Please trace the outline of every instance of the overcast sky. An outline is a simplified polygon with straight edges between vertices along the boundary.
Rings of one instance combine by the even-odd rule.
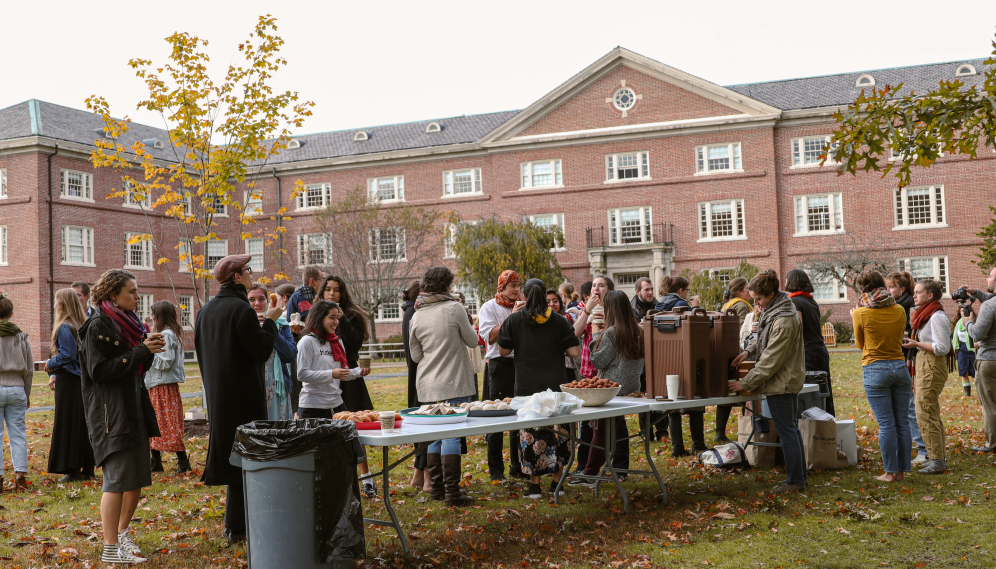
[[[158,117],[135,111],[145,89],[126,62],[137,57],[165,63],[168,53],[164,37],[181,30],[208,40],[217,81],[260,15],[270,13],[278,18],[279,34],[286,42],[281,54],[290,62],[275,81],[276,88],[294,90],[317,105],[300,134],[524,108],[618,45],[720,85],[726,85],[985,57],[990,53],[996,24],[996,0],[883,2],[842,0],[826,2],[778,1],[546,1],[542,0],[381,2],[267,2],[255,1],[85,2],[58,0],[49,3],[7,2],[4,7],[0,52],[5,54],[0,81],[0,109],[33,98],[82,109],[86,97],[94,93],[108,98],[114,115],[161,127]]]

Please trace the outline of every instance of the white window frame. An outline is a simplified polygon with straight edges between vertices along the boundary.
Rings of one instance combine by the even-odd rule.
[[[387,176],[372,178],[368,178],[367,182],[368,198],[371,202],[390,203],[404,202],[404,175],[397,176]],[[390,180],[394,182],[394,198],[381,199],[379,196],[380,190],[379,183]]]
[[[193,296],[185,295],[180,295],[178,298],[180,303],[177,307],[180,319],[180,325],[183,330],[194,330],[194,301]]]
[[[128,243],[133,236],[144,235],[143,233],[133,232],[127,232],[125,235],[125,255],[126,255],[124,268],[135,270],[154,270],[154,266],[152,256],[152,246],[151,239],[144,239],[137,243]],[[143,259],[143,265],[135,265],[131,264],[133,250],[140,252]]]
[[[60,174],[61,184],[60,197],[64,199],[89,202],[93,203],[93,174],[76,170],[65,169],[61,169]],[[76,196],[68,194],[68,181],[69,175],[77,175],[81,176],[81,182],[82,186],[81,190],[82,196]]]
[[[177,250],[178,252],[178,272],[185,273],[190,273],[192,270],[194,253],[193,252],[192,242],[187,239],[179,239]],[[182,257],[185,253],[187,257],[185,261]]]
[[[820,162],[818,156],[814,162],[806,162],[807,156],[807,152],[805,148],[806,143],[819,141],[823,142],[821,153],[827,152],[827,164],[835,164],[830,152],[836,148],[836,145],[831,145],[831,135],[816,135],[814,136],[797,137],[791,139],[792,159],[792,164],[791,169],[820,167]]]
[[[8,229],[6,225],[0,226],[0,266],[8,266]]]
[[[228,239],[217,239],[213,240],[205,241],[205,263],[204,268],[210,271],[214,269],[215,264],[223,258],[228,256]],[[211,257],[210,251],[213,244],[219,244],[223,245],[224,250],[222,254],[215,263],[211,263],[210,259]]]
[[[527,220],[532,224],[547,227],[553,225],[560,227],[562,234],[562,238],[555,241],[554,247],[549,250],[552,252],[562,252],[566,251],[566,243],[561,241],[566,241],[565,230],[564,213],[550,213],[548,214],[536,214],[527,216]],[[544,224],[537,224],[537,218],[552,218],[552,223]]]
[[[371,229],[369,237],[369,263],[375,263],[407,262],[406,239],[406,233],[404,228],[398,227],[390,227],[388,228],[377,228]],[[387,257],[383,256],[380,243],[381,233],[394,233],[396,238],[395,247],[395,255]]]
[[[63,226],[61,230],[62,244],[62,256],[61,265],[95,267],[94,234],[93,228],[78,226]],[[69,251],[68,234],[70,230],[80,230],[83,250],[82,253],[83,261],[79,262],[69,260]],[[6,237],[4,243],[6,250]],[[3,258],[6,259],[6,253]]]
[[[400,299],[396,299],[394,302],[386,303],[382,303],[377,312],[375,319],[376,322],[401,322],[403,318],[404,313]],[[386,317],[385,312],[388,307],[397,307],[397,317]]]
[[[525,162],[520,163],[520,175],[521,185],[520,189],[524,190],[536,188],[563,188],[562,160],[554,159],[552,160],[544,160]],[[534,172],[536,165],[549,165],[550,169],[550,174],[538,174],[543,176],[550,175],[552,183],[544,184],[538,184],[534,181],[537,175]]]
[[[150,209],[152,204],[151,195],[151,190],[146,185],[134,183],[125,179],[124,184],[124,190],[126,194],[123,199],[123,206],[126,207],[138,209]],[[146,186],[145,195],[143,201],[135,201],[132,188],[135,186]]]
[[[481,220],[464,220],[457,223],[448,225],[446,236],[444,240],[444,259],[455,259],[455,253],[453,250],[453,245],[455,241],[455,233],[457,229],[465,225],[477,225]]]
[[[696,171],[696,175],[708,175],[726,173],[744,172],[743,166],[741,142],[732,142],[728,143],[695,146]],[[727,148],[730,167],[723,169],[718,168],[714,169],[710,167],[708,154],[710,149],[724,148],[723,147]]]
[[[848,302],[848,288],[845,283],[834,277],[829,283],[825,283],[817,280],[808,270],[806,270],[814,287],[813,299],[820,304],[843,304]],[[819,286],[828,285],[831,287],[831,293],[834,298],[818,298]]]
[[[696,218],[698,238],[697,242],[714,242],[725,241],[746,240],[747,236],[745,228],[745,200],[738,198],[728,200],[718,200],[706,202],[699,202],[696,206]],[[713,226],[713,205],[730,204],[733,223],[733,236],[714,236]]]
[[[8,197],[8,187],[7,168],[0,168],[0,199]]]
[[[210,198],[202,198],[202,207],[212,207],[215,211],[213,215],[215,217],[228,217],[228,209],[226,204],[219,203],[221,199],[220,196],[210,196]],[[206,199],[211,199],[210,203],[204,206],[203,201]]]
[[[914,285],[922,280],[931,279],[937,281],[942,287],[942,298],[950,298],[950,265],[947,255],[938,255],[934,256],[918,256],[901,258],[897,259],[898,270],[910,272],[913,277]],[[932,274],[925,277],[919,277],[912,269],[912,265],[913,261],[923,261],[925,260],[931,261],[932,267]]]
[[[246,254],[252,255],[249,266],[251,267],[254,273],[261,275],[265,273],[265,243],[264,238],[260,237],[255,238],[248,238],[244,240],[244,250]],[[258,244],[259,248],[259,253],[254,253],[251,249],[251,244]]]
[[[245,216],[252,217],[256,217],[263,214],[263,198],[261,190],[255,190],[251,191],[247,190],[244,193],[244,202],[245,206],[243,212]]]
[[[605,156],[605,183],[618,183],[622,182],[648,180],[652,179],[650,174],[649,163],[649,151],[637,151],[635,152],[630,152],[611,154]],[[639,172],[639,176],[626,178],[618,178],[619,164],[621,158],[629,158],[634,156],[637,158],[637,168]]]
[[[151,308],[155,301],[152,293],[139,293],[139,301],[136,307],[136,314],[143,323],[147,317],[151,317]]]
[[[331,237],[329,234],[315,233],[308,234],[298,234],[297,239],[297,244],[298,248],[297,253],[297,267],[300,268],[311,265],[332,265],[331,255],[332,251],[331,242]],[[322,237],[322,260],[313,262],[308,254],[318,249],[311,250],[310,246],[311,237]]]
[[[639,245],[648,244],[653,242],[652,227],[652,209],[650,206],[633,207],[615,208],[608,210],[607,219],[609,231],[609,242],[610,246],[616,246]],[[621,222],[622,212],[640,211],[640,241],[637,243],[623,243],[621,239],[621,231],[622,227]],[[615,219],[617,225],[613,225]]]
[[[466,304],[465,305],[473,318],[477,318],[479,310],[482,305],[477,298],[472,289],[465,289],[457,284],[451,285],[451,290],[463,293]]]
[[[483,189],[481,175],[481,168],[464,168],[444,171],[442,174],[443,184],[443,197],[447,198],[471,195],[479,195],[483,194]],[[460,192],[456,192],[456,184],[455,179],[457,175],[468,173],[469,172],[472,178],[471,185],[471,191]]]
[[[945,206],[944,185],[931,185],[929,186],[909,186],[902,188],[894,188],[893,197],[894,231],[903,230],[911,230],[929,228],[943,228],[948,227],[947,218],[948,213]],[[909,191],[929,189],[931,218],[930,223],[909,224]]]
[[[299,194],[296,199],[297,210],[310,210],[319,209],[327,206],[330,200],[330,184],[326,183],[318,183],[314,184],[305,184],[305,191]],[[312,205],[309,199],[313,190],[317,190],[321,192],[320,201],[320,205]]]
[[[838,192],[794,196],[793,203],[793,222],[795,230],[793,236],[797,237],[802,236],[839,234],[845,232],[843,222],[842,193]],[[809,200],[815,198],[827,198],[829,206],[829,213],[831,229],[827,230],[811,230],[809,222]],[[804,229],[799,229],[799,217],[804,217]]]

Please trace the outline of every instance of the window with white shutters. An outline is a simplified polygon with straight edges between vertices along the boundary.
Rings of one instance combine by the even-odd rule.
[[[93,228],[74,226],[62,226],[62,257],[61,264],[65,265],[88,266],[95,266],[93,240]]]
[[[836,233],[843,231],[842,214],[842,195],[838,193],[795,196],[795,212],[796,224],[795,235],[822,234]]]
[[[520,164],[521,176],[521,186],[524,190],[526,188],[543,187],[557,187],[563,185],[561,160],[546,160],[544,161],[525,162]]]
[[[649,152],[634,152],[636,153],[612,154],[606,156],[606,181],[609,182],[621,181],[631,179],[650,179],[649,160]]]
[[[153,268],[151,240],[143,234],[139,233],[125,233],[125,268],[145,270],[152,270]]]
[[[900,271],[908,271],[913,277],[914,283],[929,279],[938,282],[944,295],[948,295],[948,260],[947,256],[934,256],[932,257],[916,257],[902,258],[898,259],[898,267]]]
[[[479,194],[483,192],[481,180],[481,169],[477,168],[471,168],[473,169],[451,170],[443,172],[444,197],[472,194]]]
[[[610,245],[615,246],[648,243],[652,243],[651,222],[651,207],[640,207],[636,208],[621,208],[608,210],[609,223]]]
[[[309,184],[305,186],[305,190],[297,195],[297,209],[301,210],[306,209],[312,209],[325,207],[329,203],[330,195],[330,184]]]
[[[720,201],[699,203],[699,241],[745,239],[743,200],[737,199]]]
[[[894,193],[895,221],[894,229],[913,229],[937,227],[947,227],[944,204],[944,186],[922,186],[916,187],[895,188]]]
[[[404,201],[404,176],[391,176],[368,179],[368,196],[371,201],[389,202]]]
[[[61,188],[60,197],[68,199],[73,199],[93,202],[93,179],[92,174],[83,172],[68,170],[61,170]]]
[[[704,174],[743,171],[741,160],[741,144],[737,142],[720,144],[706,145],[696,147],[696,173]]]

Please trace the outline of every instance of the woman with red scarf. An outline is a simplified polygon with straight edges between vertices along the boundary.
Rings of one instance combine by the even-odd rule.
[[[822,371],[826,373],[829,396],[825,401],[825,411],[835,416],[835,411],[830,377],[829,354],[822,335],[820,309],[812,294],[815,290],[808,274],[804,270],[796,269],[788,272],[786,276],[785,290],[796,309],[802,322],[806,367],[806,371]]]
[[[161,333],[146,337],[146,330],[134,311],[139,301],[135,276],[127,271],[115,269],[105,272],[92,290],[91,301],[97,309],[79,331],[82,393],[86,409],[86,419],[96,465],[102,468],[103,483],[100,510],[103,528],[103,548],[101,561],[105,564],[131,564],[145,562],[140,549],[131,538],[129,525],[141,497],[141,489],[152,484],[150,438],[160,436],[156,415],[144,382],[144,376],[155,355],[165,349]]]
[[[952,332],[950,323],[939,301],[942,295],[940,284],[932,280],[925,280],[915,284],[913,297],[916,308],[912,314],[911,323],[914,338],[903,338],[903,348],[917,348],[914,381],[914,400],[917,420],[929,458],[918,472],[922,474],[942,474],[946,471],[944,426],[940,414],[939,395],[948,377],[946,357],[951,350],[951,340]]]

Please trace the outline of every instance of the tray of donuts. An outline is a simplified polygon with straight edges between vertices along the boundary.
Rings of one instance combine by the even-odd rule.
[[[360,411],[358,412],[341,412],[333,415],[333,419],[354,421],[357,430],[381,430],[380,415],[380,411]],[[395,423],[394,428],[401,428],[402,418],[397,412],[395,415]]]
[[[460,407],[468,411],[468,416],[473,417],[510,416],[516,414],[515,410],[511,408],[509,404],[513,399],[509,397],[502,400],[489,400],[465,403],[460,404]]]

